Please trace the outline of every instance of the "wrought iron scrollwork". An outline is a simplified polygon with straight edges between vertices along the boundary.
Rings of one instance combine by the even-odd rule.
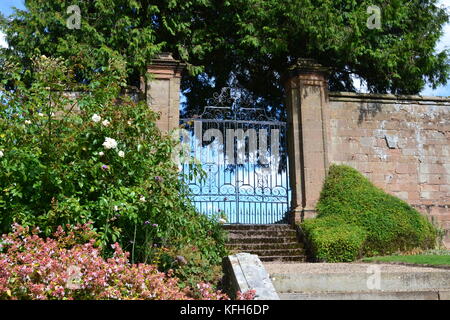
[[[201,115],[181,120],[182,127],[191,131],[191,154],[197,155],[207,176],[204,180],[196,179],[187,181],[190,188],[192,201],[199,211],[207,215],[226,214],[229,223],[246,223],[263,224],[284,222],[289,208],[289,190],[288,167],[285,162],[282,166],[279,162],[279,153],[286,153],[286,123],[269,118],[264,109],[254,107],[257,103],[243,89],[227,87],[216,93],[209,99]],[[244,159],[237,157],[241,161],[230,161],[229,151],[244,151]],[[257,139],[252,143],[259,148],[252,154],[249,139]],[[183,166],[183,170],[188,170],[187,166]],[[200,137],[194,135],[200,133]],[[285,160],[287,155],[283,154]]]

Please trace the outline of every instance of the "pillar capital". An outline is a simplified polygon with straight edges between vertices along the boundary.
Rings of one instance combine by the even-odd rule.
[[[287,81],[296,81],[298,86],[298,81],[307,81],[310,83],[305,83],[303,84],[326,86],[328,85],[327,81],[330,68],[325,67],[318,63],[314,59],[300,58],[289,68],[285,77]]]
[[[291,76],[294,76],[298,74],[318,73],[322,74],[326,76],[329,72],[329,68],[325,67],[318,63],[317,62],[316,60],[308,58],[299,58],[289,69]]]
[[[156,58],[152,60],[150,65],[147,68],[147,72],[153,75],[153,79],[169,79],[174,77],[177,78],[181,78],[181,74],[185,68],[186,64],[182,63],[178,60],[174,59],[171,53],[160,53]]]

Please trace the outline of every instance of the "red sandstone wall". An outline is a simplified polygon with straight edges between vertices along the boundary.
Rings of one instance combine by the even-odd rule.
[[[389,95],[364,95],[348,93],[331,93],[327,113],[328,159],[330,163],[342,163],[347,164],[359,170],[378,186],[390,193],[397,196],[411,204],[447,230],[446,245],[450,247],[450,98],[424,97],[415,96],[397,97]]]

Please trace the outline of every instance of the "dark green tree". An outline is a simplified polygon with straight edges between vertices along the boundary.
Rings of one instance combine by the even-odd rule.
[[[448,13],[437,5],[438,0],[191,0],[25,0],[27,11],[18,11],[7,19],[2,19],[1,27],[6,34],[10,47],[2,53],[3,59],[14,59],[29,71],[31,57],[37,55],[64,57],[74,65],[79,81],[89,81],[93,73],[98,72],[112,59],[120,58],[126,62],[129,84],[136,85],[146,66],[158,52],[169,51],[189,65],[182,84],[192,113],[197,112],[195,106],[204,105],[204,100],[221,87],[232,84],[244,88],[260,99],[260,103],[267,106],[282,106],[283,94],[281,78],[291,64],[299,57],[314,58],[320,63],[331,68],[330,85],[331,90],[354,91],[353,78],[361,78],[371,92],[404,94],[417,93],[428,83],[434,86],[446,83],[449,73],[448,51],[436,52],[435,47],[443,32],[443,26],[448,20]],[[78,5],[81,13],[81,29],[67,27],[67,21],[71,14],[66,12],[70,5]],[[373,13],[368,13],[368,6],[377,5],[381,10],[381,28],[369,28],[367,22]],[[27,76],[34,77],[30,71]]]

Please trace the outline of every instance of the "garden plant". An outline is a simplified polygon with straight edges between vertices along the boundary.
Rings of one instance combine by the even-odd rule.
[[[307,220],[300,225],[304,233],[309,247],[310,253],[316,260],[331,262],[342,262],[353,261],[361,257],[367,257],[409,251],[415,249],[430,249],[436,247],[439,230],[415,209],[397,197],[388,194],[375,186],[365,177],[354,168],[344,165],[332,165],[324,184],[319,201],[316,207],[318,214],[316,219]]]
[[[22,80],[27,77],[18,66],[11,63],[5,66],[8,75],[1,82],[0,93],[0,233],[5,234],[12,231],[12,224],[17,223],[25,227],[39,227],[44,236],[50,236],[60,226],[90,223],[97,234],[96,245],[101,246],[104,257],[110,257],[115,251],[110,245],[117,242],[123,250],[130,252],[131,263],[157,263],[162,271],[172,270],[179,275],[181,286],[206,281],[217,281],[220,276],[217,266],[225,255],[224,234],[217,219],[210,219],[198,213],[189,201],[186,187],[172,158],[178,142],[160,133],[155,124],[158,115],[151,111],[148,106],[124,87],[125,66],[113,59],[98,77],[86,84],[75,81],[73,73],[64,60],[41,56],[33,59],[35,80],[30,86]],[[195,259],[187,256],[179,260],[181,252],[195,252]],[[193,163],[191,173],[202,174]]]

